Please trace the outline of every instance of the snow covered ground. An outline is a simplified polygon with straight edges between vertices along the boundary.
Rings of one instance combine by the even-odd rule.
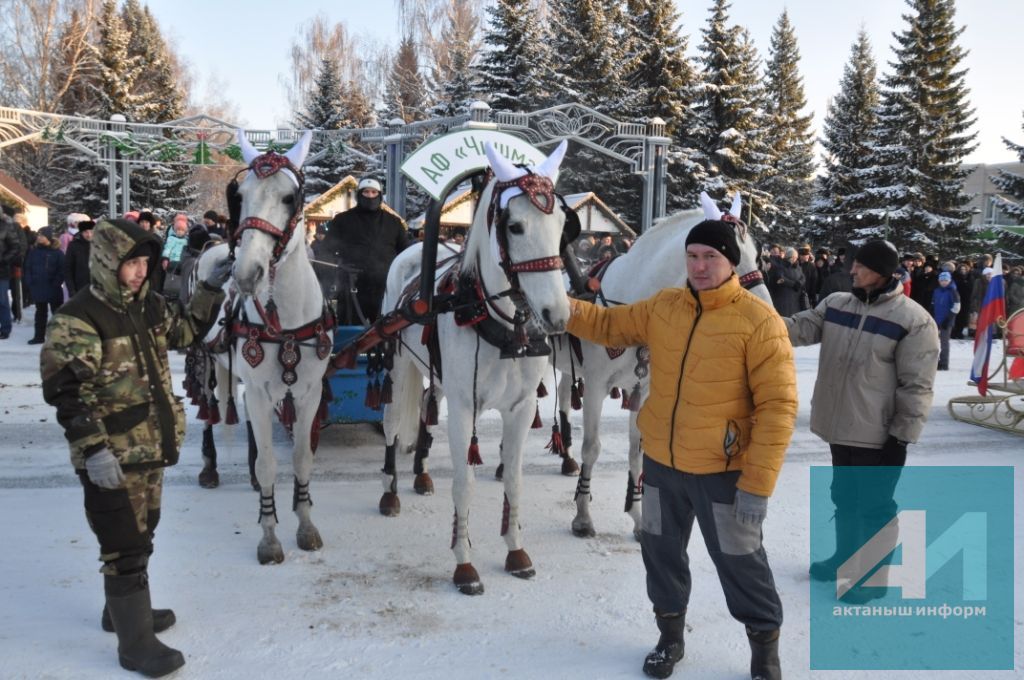
[[[450,471],[444,427],[438,429],[431,463],[438,494],[420,498],[412,492],[411,458],[402,459],[402,515],[390,520],[378,515],[383,441],[371,426],[333,426],[325,431],[315,465],[313,516],[326,542],[323,551],[307,554],[295,548],[296,517],[290,512],[291,478],[287,440],[278,427],[280,535],[287,554],[283,565],[261,567],[256,560],[258,500],[248,484],[243,427],[219,436],[222,486],[214,491],[198,488],[200,427],[191,423],[179,466],[169,469],[151,576],[155,605],[174,607],[179,623],[161,637],[184,652],[188,663],[175,678],[445,678],[641,678],[641,661],[657,637],[645,591],[643,564],[624,512],[627,417],[611,400],[604,416],[604,453],[592,483],[598,537],[584,541],[570,535],[575,480],[558,475],[558,459],[543,451],[549,429],[531,431],[525,470],[523,525],[525,545],[537,569],[536,579],[524,582],[502,572],[506,550],[500,534],[502,487],[493,478],[499,430],[495,414],[486,415],[480,433],[485,465],[478,469],[471,528],[476,565],[487,588],[483,597],[460,596],[452,585]],[[32,330],[27,322],[0,344],[0,509],[3,518],[0,566],[0,678],[105,678],[130,676],[117,666],[114,636],[101,631],[102,586],[96,544],[81,512],[82,499],[53,410],[42,402],[37,363],[38,347],[25,345]],[[780,644],[787,678],[1007,678],[1024,674],[1021,592],[1015,594],[1015,671],[998,672],[813,672],[809,671],[808,582],[809,466],[828,463],[827,447],[808,431],[809,397],[817,367],[817,348],[797,350],[801,407],[796,431],[763,531],[787,617]],[[694,590],[689,612],[686,656],[674,676],[696,679],[747,678],[749,653],[742,626],[729,618],[712,565],[697,531],[691,544]],[[971,393],[965,385],[971,345],[954,341],[952,371],[939,374],[931,417],[920,443],[910,449],[909,462],[921,465],[1015,465],[1024,458],[1024,439],[952,421],[945,410],[949,397]],[[1021,511],[1018,503],[1015,532],[1015,564],[1024,564]],[[540,412],[550,424],[551,403],[544,403]],[[182,356],[172,358],[180,376]],[[1019,470],[1015,488],[1024,488]]]

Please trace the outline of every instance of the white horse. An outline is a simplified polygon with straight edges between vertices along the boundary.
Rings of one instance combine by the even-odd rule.
[[[228,298],[212,330],[204,340],[220,367],[218,387],[233,383],[223,379],[225,368],[243,383],[245,414],[257,446],[255,473],[260,492],[260,524],[264,533],[256,551],[260,564],[283,562],[284,553],[274,531],[278,522],[274,494],[276,463],[272,441],[272,423],[276,412],[292,432],[294,477],[293,509],[298,516],[297,545],[304,550],[318,550],[324,543],[310,516],[311,500],[309,491],[313,454],[311,438],[321,404],[323,379],[332,346],[330,335],[333,323],[305,247],[301,225],[302,195],[302,164],[309,150],[310,135],[308,131],[284,156],[273,152],[259,154],[240,130],[238,139],[249,173],[236,191],[241,203],[233,244],[235,261],[232,278],[224,285]],[[229,246],[225,244],[204,252],[197,266],[200,278],[216,261],[228,255]]]
[[[640,434],[636,424],[637,411],[650,390],[646,361],[646,348],[609,348],[580,340],[576,350],[571,348],[568,335],[553,340],[553,362],[562,375],[558,388],[559,417],[563,429],[567,429],[573,377],[582,378],[585,389],[582,398],[584,433],[582,449],[582,466],[575,494],[577,513],[571,524],[573,535],[593,538],[595,532],[590,510],[591,495],[590,478],[601,451],[600,420],[605,399],[614,388],[622,389],[624,406],[629,405],[629,468],[625,509],[634,521],[634,535],[639,538],[641,523],[641,495],[640,476],[642,465]],[[609,264],[603,275],[598,303],[627,304],[648,298],[665,288],[685,286],[687,274],[685,240],[691,228],[705,219],[722,219],[723,215],[708,196],[702,192],[701,198],[703,209],[683,212],[664,218],[639,237],[629,251]],[[771,305],[771,300],[758,268],[759,251],[746,226],[739,220],[742,208],[738,193],[726,218],[734,226],[741,253],[741,262],[736,268],[744,287]],[[578,350],[582,356],[582,362],[576,354]]]
[[[455,508],[452,545],[457,564],[453,579],[460,592],[479,595],[484,589],[470,556],[469,509],[475,475],[471,466],[481,462],[475,430],[478,414],[491,408],[500,411],[503,423],[501,457],[505,465],[502,530],[508,549],[505,570],[523,579],[534,576],[533,564],[522,546],[519,522],[521,465],[524,442],[537,410],[536,388],[548,363],[546,336],[563,332],[570,312],[561,274],[560,246],[565,217],[553,188],[566,146],[564,142],[540,165],[528,171],[512,165],[487,144],[486,153],[496,177],[485,187],[461,261],[446,266],[458,284],[455,297],[466,301],[456,313],[438,315],[433,327],[440,366],[430,360],[428,349],[422,344],[423,326],[414,325],[401,332],[392,370],[393,400],[384,413],[386,452],[382,514],[398,499],[394,463],[395,450],[410,444],[418,425],[424,396],[423,381],[435,368],[434,384],[442,389],[448,405],[448,431],[453,468],[453,496]],[[390,276],[383,309],[398,309],[412,276],[420,271],[407,256],[398,258],[390,272],[403,271],[405,276]],[[485,312],[488,319],[480,322],[478,312]]]

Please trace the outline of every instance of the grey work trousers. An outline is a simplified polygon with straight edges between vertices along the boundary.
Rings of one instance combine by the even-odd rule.
[[[730,614],[751,629],[759,631],[780,629],[783,620],[782,607],[763,545],[761,527],[741,524],[735,517],[733,506],[739,471],[708,474],[689,474],[667,467],[645,456],[643,464],[644,477],[643,518],[641,539],[642,555],[647,571],[647,591],[656,613],[662,614],[683,612],[687,609],[691,590],[691,578],[687,549],[695,517],[717,571]]]

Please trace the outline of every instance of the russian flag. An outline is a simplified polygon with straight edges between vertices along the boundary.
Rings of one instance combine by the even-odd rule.
[[[994,273],[989,281],[976,326],[974,359],[971,372],[971,380],[976,382],[980,394],[986,397],[989,378],[989,363],[993,336],[998,320],[1005,320],[1006,316],[1005,307],[1005,293],[1002,269],[1001,255],[997,255],[993,267]]]

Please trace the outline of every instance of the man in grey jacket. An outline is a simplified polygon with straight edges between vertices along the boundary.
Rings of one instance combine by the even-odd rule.
[[[886,466],[869,474],[833,475],[832,499],[836,506],[836,553],[829,558],[811,565],[810,574],[816,580],[835,580],[839,566],[895,514],[894,490],[906,458],[906,446],[918,440],[931,407],[939,347],[937,325],[925,309],[904,295],[899,281],[892,276],[898,265],[898,252],[890,242],[876,239],[861,246],[850,269],[854,285],[851,293],[837,292],[824,299],[816,307],[785,319],[793,346],[821,343],[819,370],[812,399],[811,430],[830,445],[833,466]],[[850,591],[844,600],[853,603],[872,598],[863,589]]]

